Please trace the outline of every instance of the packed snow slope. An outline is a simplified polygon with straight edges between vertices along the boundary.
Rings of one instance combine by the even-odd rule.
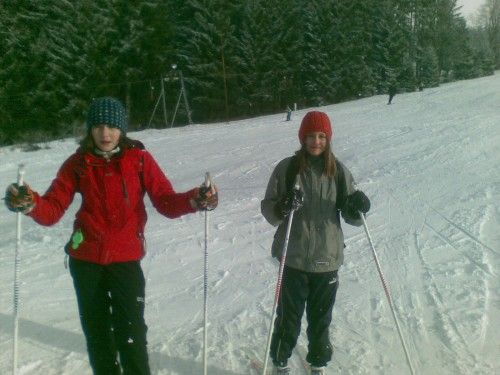
[[[416,374],[500,374],[500,286],[499,277],[500,255],[500,75],[447,84],[420,92],[397,95],[391,106],[384,95],[319,108],[330,115],[334,128],[333,150],[352,172],[361,188],[372,200],[372,209],[366,218],[394,303],[396,312]],[[208,331],[208,373],[215,375],[251,375],[250,360],[263,358],[279,264],[270,257],[270,247],[275,229],[265,221],[259,210],[268,179],[277,162],[299,148],[297,133],[300,122],[308,108],[293,113],[292,122],[284,121],[284,114],[224,123],[133,133],[129,136],[142,140],[169,176],[178,192],[201,184],[205,171],[210,171],[220,190],[220,206],[209,214]],[[147,280],[146,314],[152,374],[202,374],[204,217],[201,213],[170,220],[158,215],[148,200],[147,254],[142,263]],[[20,271],[20,295],[19,374],[90,374],[71,278],[64,266],[63,245],[68,241],[80,199],[76,199],[62,220],[51,228],[42,227],[23,217]],[[363,227],[343,225],[346,237],[346,261],[340,272],[340,286],[330,333],[335,352],[326,374],[410,374]],[[11,372],[13,336],[13,286],[16,216],[0,206],[0,374]],[[75,139],[51,142],[50,148],[28,153],[12,147],[0,149],[0,179],[3,187],[15,181],[18,163],[26,163],[26,181],[37,191],[45,192],[61,163],[76,149]],[[307,344],[304,334],[299,338],[298,353],[303,353]],[[301,362],[296,352],[291,359],[291,366],[299,370]]]

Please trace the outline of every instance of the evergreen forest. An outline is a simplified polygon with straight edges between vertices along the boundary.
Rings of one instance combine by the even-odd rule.
[[[113,0],[2,0],[0,7],[0,145],[28,142],[40,142],[79,134],[84,127],[86,109],[92,98],[109,95],[119,97],[129,110],[130,129],[157,128],[235,119],[285,111],[288,106],[311,107],[387,93],[390,87],[396,87],[398,92],[421,90],[447,82],[490,75],[500,68],[500,0],[486,0],[476,23],[470,26],[461,14],[456,0],[151,0],[138,1]]]

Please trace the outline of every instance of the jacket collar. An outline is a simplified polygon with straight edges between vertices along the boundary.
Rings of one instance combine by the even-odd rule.
[[[84,155],[83,154],[86,164],[96,166],[102,166],[106,165],[110,163],[114,163],[118,162],[122,159],[123,153],[124,152],[118,152],[113,155],[99,155],[93,152],[85,152]]]
[[[307,155],[307,160],[311,169],[315,171],[318,171],[323,172],[325,167],[325,163],[323,154],[322,154],[318,156]]]
[[[101,151],[100,149],[96,148],[95,147],[94,152],[96,155],[104,157],[106,160],[110,160],[110,159],[118,154],[121,150],[119,146],[116,147],[116,148],[112,150],[107,152],[105,151]]]

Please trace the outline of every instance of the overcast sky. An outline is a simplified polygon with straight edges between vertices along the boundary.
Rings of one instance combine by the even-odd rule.
[[[472,15],[476,13],[476,12],[482,4],[484,4],[485,0],[458,0],[457,3],[458,6],[462,6],[461,10],[463,15],[466,17],[470,15]]]

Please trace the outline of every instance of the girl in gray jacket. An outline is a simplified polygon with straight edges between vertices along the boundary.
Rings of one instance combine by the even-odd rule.
[[[323,374],[325,366],[332,356],[332,348],[329,338],[329,328],[338,285],[338,270],[343,261],[344,240],[340,222],[341,215],[347,223],[358,226],[362,224],[360,212],[367,213],[370,207],[370,201],[363,192],[355,190],[353,178],[348,169],[334,157],[330,145],[332,134],[331,122],[325,112],[312,111],[306,114],[302,121],[299,132],[301,147],[294,156],[285,159],[278,163],[269,181],[264,199],[261,203],[262,214],[271,225],[278,226],[272,246],[272,255],[280,260],[285,238],[287,217],[293,207],[301,207],[294,213],[283,274],[283,281],[274,324],[270,353],[277,374],[288,374],[290,370],[287,363],[300,333],[300,325],[304,309],[307,314],[308,353],[306,359],[311,365],[311,374]],[[294,188],[295,184],[301,188],[298,193]]]

